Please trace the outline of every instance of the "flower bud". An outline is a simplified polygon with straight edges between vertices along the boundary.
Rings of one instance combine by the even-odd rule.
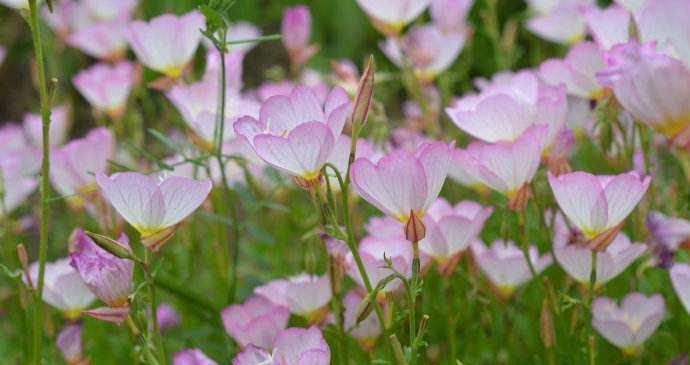
[[[373,97],[375,77],[375,62],[373,56],[370,56],[366,67],[360,80],[354,104],[352,115],[352,121],[353,131],[355,127],[360,128],[366,123],[371,104]]]
[[[420,242],[426,235],[426,231],[425,226],[421,219],[412,210],[405,226],[405,235],[407,240],[414,243]]]

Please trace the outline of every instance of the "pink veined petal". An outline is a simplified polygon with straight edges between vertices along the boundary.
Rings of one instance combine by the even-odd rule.
[[[159,187],[165,203],[165,216],[162,223],[162,227],[170,227],[180,222],[200,206],[211,191],[212,185],[211,180],[199,181],[182,177],[170,176]]]
[[[630,39],[629,30],[630,21],[632,17],[629,11],[618,5],[614,4],[605,9],[601,9],[594,7],[585,12],[585,17],[589,30],[597,44],[604,49],[609,49],[615,45],[621,43],[625,43]]]
[[[606,185],[604,189],[608,206],[608,220],[606,228],[610,228],[622,222],[632,211],[644,195],[651,181],[651,177],[646,177],[641,181],[640,176],[635,172],[631,172],[624,174],[618,175]]]
[[[328,116],[336,109],[340,107],[345,104],[350,103],[350,99],[346,91],[341,87],[334,87],[330,92],[327,97],[324,106],[324,111],[326,116]]]
[[[96,181],[106,197],[125,220],[139,230],[155,229],[159,228],[165,214],[165,204],[157,184],[156,179],[142,174],[130,172],[119,173],[114,174],[109,177],[102,173],[96,174]]]
[[[232,365],[246,365],[269,364],[273,364],[271,354],[264,350],[251,345],[248,346],[232,360]]]
[[[683,263],[676,263],[670,270],[670,276],[673,287],[676,293],[684,307],[687,312],[690,312],[690,265]]]
[[[128,315],[130,311],[130,307],[100,307],[94,309],[83,311],[84,314],[88,315],[97,319],[118,324],[122,324]]]
[[[427,194],[427,184],[423,166],[411,153],[403,151],[395,151],[380,160],[377,165],[372,164],[368,159],[362,158],[356,160],[352,167],[352,179],[358,191],[363,198],[387,214],[399,220],[406,220],[411,211],[420,212],[424,207]]]
[[[448,108],[446,111],[455,124],[461,129],[471,135],[487,142],[510,141],[517,139],[534,121],[533,116],[528,107],[512,97],[504,94],[497,94],[499,95],[488,96],[477,104],[474,108],[469,110],[458,108]]]
[[[436,199],[442,188],[446,178],[450,162],[452,150],[454,149],[454,142],[449,143],[441,142],[431,142],[423,145],[418,149],[416,154],[420,163],[423,167],[426,180],[426,197],[423,210],[426,210]]]
[[[472,220],[458,216],[448,216],[440,219],[439,226],[441,227],[441,231],[445,238],[451,254],[455,254],[468,248],[472,240],[476,238],[483,226],[483,220]]]
[[[559,6],[547,14],[537,16],[529,20],[526,26],[532,32],[543,38],[553,42],[563,43],[565,44],[574,42],[580,39],[585,35],[586,29],[586,25],[579,4],[568,4],[566,3]]]
[[[420,250],[431,257],[446,258],[450,253],[450,248],[442,231],[441,226],[428,215],[423,219],[426,231],[426,236],[420,243]]]
[[[560,208],[571,221],[586,234],[595,234],[600,232],[606,227],[608,210],[603,189],[595,176],[584,172],[576,172],[556,177],[549,173],[548,177],[552,190]]]
[[[233,128],[236,134],[244,138],[249,144],[253,146],[253,142],[255,137],[260,134],[265,133],[266,126],[262,123],[254,118],[249,116],[243,116],[233,123]]]
[[[273,354],[274,360],[279,365],[303,364],[299,361],[306,355],[315,350],[324,352],[328,355],[318,357],[321,361],[325,360],[325,362],[308,362],[305,364],[310,364],[327,365],[330,360],[330,350],[320,330],[317,327],[313,326],[307,329],[301,328],[289,328],[279,334],[275,342]]]
[[[325,116],[321,104],[312,90],[312,89],[306,86],[297,86],[292,92],[289,98],[296,115],[299,119],[300,122],[308,122],[312,121],[325,122]]]
[[[615,320],[608,320],[598,319],[595,317],[592,321],[593,327],[609,342],[620,348],[629,348],[635,345],[635,340],[634,335],[626,323]]]
[[[265,134],[258,135],[254,139],[255,152],[265,161],[275,167],[294,175],[309,178],[314,178],[327,160],[331,153],[335,144],[335,139],[329,127],[320,122],[310,122],[301,124],[290,132],[286,138]]]
[[[576,245],[554,245],[553,252],[560,266],[574,279],[581,283],[588,283],[591,269],[591,251],[584,247]],[[599,255],[597,259],[600,260],[602,255]],[[598,272],[597,279],[600,277]]]
[[[259,119],[266,128],[274,134],[281,135],[291,130],[304,121],[297,113],[294,109],[291,103],[291,99],[287,96],[281,95],[275,95],[267,99],[260,108],[260,117]]]

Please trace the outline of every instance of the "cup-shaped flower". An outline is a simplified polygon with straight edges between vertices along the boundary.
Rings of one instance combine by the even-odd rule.
[[[635,354],[642,343],[649,338],[661,323],[665,312],[665,303],[663,297],[657,293],[648,297],[643,294],[634,292],[627,295],[619,307],[614,300],[607,297],[599,297],[592,304],[592,324],[605,339],[625,352]]]
[[[294,89],[289,96],[276,95],[269,98],[261,107],[258,120],[251,117],[244,117],[235,122],[234,127],[236,133],[246,139],[260,157],[269,164],[308,183],[313,183],[319,180],[322,168],[328,159],[351,111],[351,104],[347,93],[341,88],[333,88],[323,105],[318,100],[311,88],[301,86]]]
[[[328,310],[327,306],[331,299],[332,295],[330,288],[330,280],[328,275],[317,276],[315,275],[301,274],[289,278],[285,283],[285,299],[292,313],[304,317],[309,323],[318,323],[323,319]]]
[[[80,72],[74,77],[73,82],[76,88],[89,103],[98,111],[106,113],[111,118],[117,120],[123,115],[126,103],[135,80],[135,73],[134,64],[125,61],[112,65],[100,63]]]
[[[234,358],[232,364],[235,365],[255,365],[259,364],[276,365],[329,365],[331,356],[330,349],[321,331],[317,326],[313,326],[307,329],[303,328],[289,328],[281,332],[276,339],[271,353],[253,346],[248,347]]]
[[[442,266],[469,247],[481,231],[485,222],[491,214],[493,209],[468,200],[459,202],[454,206],[450,205],[445,199],[439,198],[429,209],[424,220],[427,235],[420,243],[421,251],[432,257]]]
[[[0,159],[0,190],[2,193],[0,196],[0,202],[2,205],[0,211],[0,220],[11,213],[23,203],[34,191],[37,187],[38,183],[35,178],[27,176],[23,171],[23,167],[20,160],[6,159]]]
[[[179,84],[175,86],[166,94],[181,114],[186,124],[193,130],[198,143],[207,148],[213,147],[215,129],[218,112],[218,79],[209,79],[188,85]],[[223,140],[227,141],[235,138],[235,133],[231,126],[242,116],[258,117],[260,105],[255,101],[229,89],[226,95]]]
[[[602,251],[610,244],[617,235],[625,219],[632,211],[644,195],[651,181],[651,176],[642,177],[637,172],[633,171],[614,176],[602,175],[594,175],[584,172],[575,172],[558,176],[548,173],[549,183],[559,206],[568,219],[582,232],[589,248]]]
[[[600,83],[612,89],[619,103],[638,120],[646,124],[665,136],[670,140],[680,146],[684,146],[689,143],[690,105],[686,102],[690,96],[690,70],[680,61],[656,51],[654,44],[639,45],[635,41],[613,47],[606,55],[608,67],[597,74]],[[659,90],[664,90],[663,97],[659,97]]]
[[[90,56],[99,59],[112,61],[121,59],[125,54],[127,46],[127,42],[125,38],[126,21],[119,20],[113,21],[105,21],[96,23],[79,29],[69,35],[66,41],[69,45],[78,49]]]
[[[471,245],[471,249],[475,260],[480,269],[487,277],[496,290],[498,295],[505,299],[509,298],[517,288],[532,279],[532,275],[528,264],[522,251],[511,241],[496,240],[488,249],[483,242],[476,240]],[[551,254],[545,254],[540,256],[536,246],[530,246],[529,251],[529,256],[536,272],[538,273],[550,266],[553,260]]]
[[[65,104],[64,106],[58,106],[53,108],[51,112],[50,126],[49,133],[51,146],[57,146],[63,144],[67,138],[69,128],[71,124],[70,118],[70,108]],[[28,113],[24,115],[23,125],[25,134],[28,141],[33,146],[38,147],[42,145],[42,118],[40,114]]]
[[[174,354],[172,361],[173,365],[219,365],[215,361],[211,359],[206,355],[199,349],[193,348],[195,349],[188,349],[180,351]]]
[[[81,323],[66,324],[60,331],[56,340],[56,344],[68,365],[86,365],[90,362],[83,357],[83,344],[82,339],[83,327]]]
[[[96,298],[84,282],[77,271],[71,266],[69,258],[65,258],[52,262],[46,263],[45,267],[44,286],[42,295],[42,299],[48,304],[61,311],[68,319],[74,319],[78,317],[84,309],[88,307]],[[23,277],[25,283],[36,286],[38,282],[38,276],[39,264],[36,262],[29,266],[28,273],[29,277]]]
[[[432,0],[401,0],[397,1],[381,0],[357,0],[358,4],[371,19],[373,25],[382,33],[387,36],[396,36],[409,23],[423,13],[425,9],[429,6]]]
[[[107,176],[101,172],[96,175],[96,180],[104,195],[123,218],[141,234],[141,240],[144,245],[153,251],[157,250],[172,237],[179,223],[200,206],[209,194],[212,184],[209,180],[200,181],[174,176],[158,179],[154,177],[132,172],[125,172]]]
[[[451,153],[454,147],[454,143],[439,142],[424,143],[414,152],[399,150],[394,151],[381,159],[375,164],[366,158],[359,158],[351,166],[351,178],[359,193],[365,200],[379,209],[387,215],[405,223],[409,220],[412,212],[421,219],[438,196],[445,180],[450,163]]]
[[[617,4],[614,4],[604,9],[596,7],[591,7],[585,13],[586,23],[593,38],[596,42],[603,50],[607,50],[616,45],[622,43],[627,43],[630,38],[630,23],[632,19],[632,15],[628,10]]]
[[[379,45],[381,49],[391,61],[400,68],[404,68],[408,61],[412,64],[417,75],[422,81],[429,82],[435,79],[437,75],[449,68],[459,55],[469,35],[469,29],[448,33],[444,33],[438,26],[431,24],[414,26],[402,39],[389,38]]]
[[[99,299],[111,307],[129,307],[128,297],[132,290],[132,284],[134,265],[133,261],[116,257],[99,246],[79,228],[73,234],[73,251],[70,255],[70,263],[77,271],[86,285]],[[125,248],[129,250],[128,236],[122,235],[117,242]]]
[[[574,44],[584,39],[587,30],[584,16],[584,12],[590,7],[592,2],[589,0],[576,0],[574,1],[555,1],[541,2],[554,5],[547,8],[537,9],[540,13],[527,21],[526,27],[532,32],[540,37],[550,41],[565,44]],[[535,3],[538,1],[530,1]]]
[[[290,315],[290,310],[286,307],[278,305],[267,299],[261,296],[252,296],[242,304],[235,304],[226,308],[221,312],[221,316],[223,324],[227,333],[243,348],[252,345],[265,349],[272,349],[273,344],[277,335],[286,328]]]
[[[657,211],[652,211],[647,215],[646,225],[651,235],[652,240],[656,243],[664,246],[670,250],[675,251],[682,246],[690,245],[690,221],[681,218],[673,217],[669,217]]]
[[[690,23],[686,20],[690,18],[690,3],[683,0],[647,0],[635,15],[637,29],[641,42],[652,42],[656,41],[662,48],[666,49],[677,58],[682,60],[690,68]]]
[[[556,59],[547,60],[540,65],[539,72],[540,77],[546,82],[553,85],[563,84],[567,87],[568,94],[584,98],[593,99],[597,99],[602,96],[604,90],[599,84],[596,77],[596,73],[602,70],[606,67],[606,62],[604,58],[604,52],[600,50],[598,46],[591,42],[582,42],[572,47],[566,56],[564,60]]]
[[[285,47],[293,63],[300,65],[308,60],[315,53],[317,48],[309,45],[309,40],[311,33],[311,16],[309,7],[302,5],[285,9],[281,26],[282,40]]]
[[[363,291],[353,289],[348,292],[343,299],[344,311],[344,327],[359,343],[365,350],[372,349],[375,345],[377,339],[382,333],[379,320],[373,312],[369,313],[364,319],[358,318],[360,314],[360,305],[365,298]]]
[[[558,214],[554,221],[554,241],[553,252],[556,260],[570,276],[583,285],[589,285],[592,266],[591,250],[584,246],[577,243],[577,239],[572,239],[572,233],[566,224],[562,215]],[[619,233],[612,242],[604,251],[597,254],[596,259],[596,281],[595,286],[599,286],[609,281],[621,273],[646,251],[646,245],[641,243],[632,243],[629,237],[623,233]]]
[[[406,240],[404,236],[392,237],[378,237],[370,236],[363,239],[359,245],[359,249],[366,273],[373,287],[375,287],[381,282],[393,273],[387,266],[386,259],[390,260],[392,267],[403,275],[407,277],[411,276],[411,268],[413,257],[413,253],[411,245]],[[364,286],[364,281],[355,263],[352,253],[349,253],[346,258],[346,262],[349,268],[348,275],[363,288]],[[380,292],[381,294],[394,291],[401,287],[402,281],[395,279],[386,284]],[[403,233],[402,226],[400,232]]]
[[[181,77],[184,67],[188,64],[195,52],[200,42],[202,35],[200,31],[205,25],[205,18],[198,12],[194,11],[178,17],[172,14],[166,14],[155,17],[148,22],[140,21],[133,21],[128,26],[125,36],[138,59],[149,68],[172,78]]]
[[[690,313],[690,265],[683,263],[676,263],[671,268],[669,272],[672,284],[675,291],[682,304],[686,311]]]

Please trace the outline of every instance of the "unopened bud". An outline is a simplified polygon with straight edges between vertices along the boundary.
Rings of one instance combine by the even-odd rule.
[[[130,249],[112,238],[87,231],[84,231],[86,235],[93,239],[96,244],[113,255],[119,258],[132,260],[134,258]]]
[[[28,268],[28,255],[24,245],[22,244],[18,244],[16,248],[18,256],[22,269],[25,270]]]
[[[422,221],[412,210],[405,226],[405,235],[407,240],[411,242],[419,242],[424,238],[426,233],[424,224]]]
[[[353,131],[355,128],[360,128],[366,123],[372,100],[373,99],[374,85],[375,65],[373,56],[370,56],[369,60],[360,80],[355,99],[352,115],[352,121]]]
[[[552,315],[549,306],[549,302],[546,298],[543,300],[540,317],[541,339],[543,344],[546,349],[551,348],[555,346],[556,342],[556,335]]]
[[[357,313],[356,323],[358,324],[365,320],[373,312],[374,306],[373,300],[371,295],[367,295],[358,306]]]

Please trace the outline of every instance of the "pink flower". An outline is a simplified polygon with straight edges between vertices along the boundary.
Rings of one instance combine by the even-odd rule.
[[[680,247],[690,242],[690,221],[682,218],[674,217],[670,217],[656,211],[652,211],[647,215],[646,225],[651,235],[651,238],[657,243],[664,246],[672,251],[676,251]]]
[[[86,7],[83,3],[72,0],[61,0],[54,1],[53,13],[47,7],[43,7],[42,12],[42,16],[45,20],[48,26],[62,39],[67,38],[71,32],[76,31],[82,28],[94,24],[94,20]]]
[[[618,102],[638,120],[646,124],[681,146],[688,143],[686,134],[690,125],[690,105],[686,102],[690,95],[690,71],[682,62],[657,52],[653,44],[640,45],[634,42],[615,46],[607,54],[608,68],[597,74],[602,85],[612,88]],[[659,90],[663,90],[663,97],[659,97]]]
[[[683,263],[676,263],[670,270],[670,276],[673,287],[683,306],[687,312],[690,312],[690,265]]]
[[[227,92],[232,93],[239,94],[242,88],[243,67],[244,53],[238,51],[234,53],[225,54],[226,80]],[[215,48],[207,50],[206,55],[206,66],[203,78],[204,83],[215,83],[215,86],[219,84],[221,69],[221,59],[220,54]],[[216,86],[216,94],[218,94],[218,86]],[[216,95],[215,100],[219,100],[218,95]]]
[[[104,112],[113,119],[117,120],[123,115],[130,92],[135,81],[135,74],[134,65],[129,62],[125,61],[112,65],[101,63],[97,64],[79,73],[74,77],[73,82],[75,86],[84,97],[96,110]]]
[[[568,94],[584,98],[593,99],[597,99],[601,97],[604,90],[599,84],[596,78],[596,73],[604,69],[606,65],[604,54],[597,45],[591,42],[581,42],[571,48],[564,60],[554,59],[548,60],[541,64],[539,70],[539,76],[546,82],[552,85],[564,84],[567,88]]]
[[[67,38],[66,42],[71,46],[79,49],[88,55],[103,60],[117,60],[123,57],[127,47],[127,42],[124,37],[126,25],[125,21],[104,21],[88,26],[82,28],[74,32]]]
[[[290,315],[290,310],[284,306],[280,306],[261,296],[253,296],[248,299],[242,304],[235,304],[224,309],[221,313],[223,324],[227,333],[243,348],[252,345],[265,349],[271,349],[277,335],[286,328]]]
[[[605,339],[625,352],[635,353],[637,349],[646,339],[650,337],[660,324],[665,313],[665,303],[663,297],[657,293],[649,297],[639,293],[631,293],[624,298],[620,308],[613,299],[606,297],[600,297],[595,300],[592,307],[592,324]]]
[[[149,68],[162,73],[171,78],[178,78],[195,53],[202,36],[200,31],[205,25],[205,18],[199,13],[194,11],[179,17],[171,14],[166,14],[155,17],[148,22],[140,21],[134,21],[129,24],[125,36],[138,59]]]
[[[240,21],[230,25],[228,29],[226,40],[229,41],[246,40],[260,37],[262,33],[260,29],[252,23],[244,21]],[[235,53],[247,53],[258,44],[256,43],[248,42],[228,46],[228,50],[230,54]]]
[[[4,218],[11,213],[23,203],[34,191],[38,185],[37,180],[24,174],[22,170],[21,160],[0,159],[0,186],[3,193],[0,197],[0,202],[2,205],[0,211],[0,218]]]
[[[593,1],[589,0],[577,0],[573,1],[566,1],[560,2],[558,1],[548,2],[556,5],[549,8],[532,18],[528,20],[526,26],[530,31],[547,40],[554,42],[566,44],[573,44],[582,40],[586,34],[586,25],[583,13],[591,6]]]
[[[328,160],[338,171],[343,179],[346,177],[351,146],[351,138],[346,135],[341,135],[337,140],[332,152]],[[364,139],[359,139],[356,144],[356,151],[355,158],[365,157],[366,158],[377,161],[379,156],[374,147],[370,142]],[[340,186],[336,175],[331,169],[327,169],[325,178],[329,181],[331,188],[335,191],[340,191]]]
[[[107,176],[102,173],[96,174],[96,180],[104,195],[126,221],[136,229],[141,235],[141,241],[147,247],[155,251],[172,237],[179,223],[201,205],[208,195],[213,184],[208,180],[200,181],[174,176],[158,180],[153,177],[131,172],[125,172]]]
[[[576,172],[555,176],[549,173],[548,180],[557,202],[561,209],[568,218],[584,235],[591,249],[603,250],[614,239],[621,227],[624,220],[632,211],[644,195],[651,181],[650,176],[642,177],[637,173],[632,171],[615,176],[595,175],[584,172]]]
[[[70,126],[69,113],[70,115],[69,107],[67,105],[63,106],[54,107],[51,112],[51,120],[49,132],[51,146],[57,146],[63,144],[67,138],[68,130]],[[26,136],[29,143],[36,147],[42,146],[42,117],[38,114],[28,113],[24,115],[23,125]]]
[[[83,348],[82,337],[83,327],[81,323],[66,324],[58,334],[56,342],[57,346],[60,350],[64,358],[67,363],[76,365],[81,364],[86,364],[83,362]]]
[[[667,49],[671,54],[684,62],[687,67],[690,67],[690,25],[687,20],[690,19],[690,3],[683,0],[647,0],[636,15],[637,28],[641,42],[647,43],[656,41],[662,49]]]
[[[421,251],[432,257],[441,264],[468,248],[471,242],[477,238],[483,227],[485,222],[492,213],[493,208],[486,208],[477,203],[468,200],[459,202],[455,206],[451,206],[445,199],[440,198],[430,206],[424,221],[427,233],[425,239],[421,241],[420,246]]]
[[[606,50],[617,44],[629,42],[630,36],[630,23],[632,17],[629,11],[622,7],[614,4],[605,9],[601,9],[596,7],[592,7],[585,12],[585,17],[589,30],[597,44],[603,49]]]
[[[286,8],[283,14],[281,30],[283,43],[289,54],[293,62],[297,64],[303,64],[316,52],[317,48],[309,45],[309,40],[311,32],[311,16],[309,7],[302,5],[294,7]]]
[[[412,211],[421,218],[436,199],[444,183],[448,170],[453,143],[437,142],[422,144],[415,153],[399,150],[395,151],[382,158],[375,164],[365,158],[359,158],[352,164],[351,171],[352,180],[361,196],[368,202],[376,207],[386,214],[404,223],[409,219]]]
[[[499,295],[505,298],[510,297],[517,287],[522,285],[532,279],[532,275],[527,262],[523,253],[512,241],[495,240],[489,249],[481,241],[477,240],[471,244],[471,248],[475,261],[481,270],[487,277],[497,290]],[[551,265],[553,259],[550,253],[540,256],[536,246],[530,246],[529,251],[529,256],[533,266],[537,272],[541,272]]]
[[[357,321],[360,309],[360,305],[364,299],[362,291],[354,289],[348,292],[343,299],[344,311],[344,326],[349,333],[356,339],[364,349],[370,349],[374,347],[377,339],[382,333],[379,320],[373,312],[357,324]]]
[[[462,49],[469,34],[467,29],[458,32],[444,33],[437,26],[431,24],[413,27],[400,41],[396,38],[389,38],[379,45],[381,49],[391,61],[399,67],[404,69],[407,59],[413,65],[418,76],[425,81],[430,81],[451,66],[458,56]]]
[[[533,125],[545,125],[549,127],[544,142],[545,147],[550,145],[561,130],[566,120],[567,110],[566,89],[562,87],[555,87],[542,83],[532,71],[523,71],[514,75],[507,75],[492,83],[484,84],[480,95],[470,95],[456,101],[446,112],[458,127],[472,136],[487,142],[514,141]]]
[[[385,266],[387,266],[384,256],[392,262],[392,267],[402,274],[408,277],[411,275],[411,267],[413,256],[412,248],[408,241],[403,237],[378,237],[370,236],[365,238],[360,242],[359,247],[360,254],[367,274],[373,287],[375,287],[393,272]],[[364,282],[354,261],[354,258],[350,252],[346,258],[346,262],[349,268],[348,275],[361,286],[364,287]],[[392,292],[400,288],[403,283],[396,279],[387,284],[380,293]],[[403,232],[402,225],[399,232]]]
[[[484,183],[481,179],[479,171],[479,167],[476,161],[480,147],[482,143],[475,142],[468,145],[466,149],[462,149],[458,148],[454,149],[451,158],[451,164],[447,175],[453,180],[460,184],[476,190],[481,190],[485,189]]]
[[[72,319],[76,319],[84,309],[88,307],[96,298],[84,282],[77,271],[71,266],[69,258],[64,258],[53,262],[46,263],[42,298],[46,303],[63,312],[66,317]],[[28,269],[29,278],[23,277],[24,282],[36,288],[38,281],[38,272],[39,266],[38,262],[34,262]]]
[[[555,218],[553,254],[563,269],[573,278],[582,284],[589,285],[592,266],[590,249],[571,240],[572,233],[566,224],[562,215],[558,214]],[[631,243],[630,238],[623,233],[619,233],[606,250],[597,254],[596,261],[596,287],[604,284],[617,276],[627,268],[647,250],[646,245],[639,243]]]
[[[174,354],[173,359],[173,365],[217,365],[217,363],[208,357],[199,349],[187,349],[178,352]]]
[[[425,9],[429,6],[432,0],[401,0],[397,1],[383,0],[357,0],[358,4],[371,19],[374,26],[386,36],[395,36],[409,23],[423,13]]]
[[[217,80],[207,80],[188,85],[179,84],[174,87],[166,94],[182,115],[185,122],[195,133],[204,147],[213,147],[214,134],[218,112],[219,93]],[[227,141],[233,139],[235,135],[232,125],[242,116],[258,117],[260,105],[255,101],[244,97],[238,93],[229,90],[226,94],[224,140]]]
[[[70,256],[70,265],[75,268],[90,290],[102,301],[111,307],[125,307],[129,305],[128,298],[132,290],[132,284],[134,264],[131,260],[117,258],[97,245],[80,229],[76,229],[73,234],[74,240],[74,249]],[[124,248],[129,249],[129,241],[126,235],[122,235],[117,242]]]
[[[161,331],[167,331],[179,325],[181,321],[180,316],[173,306],[167,303],[160,303],[157,307],[157,317]]]
[[[298,177],[307,182],[313,182],[319,179],[322,167],[327,161],[350,113],[351,105],[349,98],[343,88],[333,88],[323,106],[309,87],[296,87],[289,96],[271,96],[261,107],[258,120],[248,116],[240,119],[233,125],[236,133],[246,139],[260,157],[269,164],[281,170]]]
[[[84,0],[83,3],[85,8],[95,17],[102,20],[129,19],[129,18],[138,5],[139,0],[123,0],[113,1],[91,0]]]
[[[301,328],[289,328],[280,333],[276,339],[271,353],[253,346],[247,348],[233,359],[232,365],[255,365],[259,364],[274,365],[328,365],[330,362],[330,350],[320,330],[317,327],[313,326],[307,329]]]
[[[432,0],[430,8],[430,12],[434,23],[438,26],[445,32],[457,32],[462,31],[467,28],[466,22],[468,13],[474,4],[474,0]]]

